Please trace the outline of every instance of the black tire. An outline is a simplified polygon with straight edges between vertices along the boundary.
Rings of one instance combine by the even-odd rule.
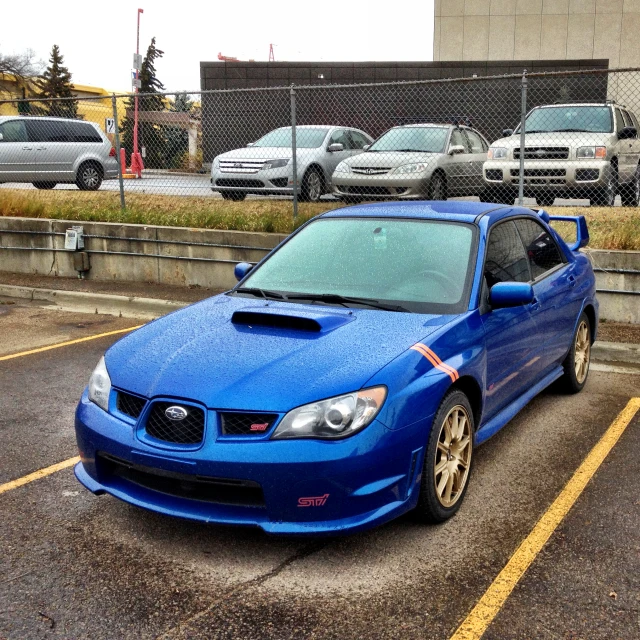
[[[418,502],[414,512],[417,519],[423,522],[432,523],[440,523],[452,517],[459,510],[467,490],[473,459],[473,435],[475,426],[471,406],[467,397],[462,391],[453,389],[445,395],[434,418],[427,446],[423,465]],[[444,505],[438,493],[436,467],[442,464],[449,468],[460,469],[456,456],[452,456],[453,446],[453,438],[450,442],[449,453],[445,456],[443,449],[447,445],[442,439],[445,421],[456,408],[463,409],[468,421],[468,455],[465,459],[467,463],[463,482],[459,485],[453,504]],[[443,479],[444,470],[440,474],[440,483]],[[453,486],[449,495],[454,499],[453,492]]]
[[[446,179],[442,173],[434,173],[431,178],[427,186],[426,193],[426,200],[447,200],[447,190]]]
[[[362,198],[353,196],[340,196],[339,200],[344,203],[347,204],[360,204],[363,200]]]
[[[574,394],[580,392],[585,385],[588,377],[591,349],[591,330],[590,321],[586,313],[582,312],[573,337],[571,347],[563,363],[564,374],[559,381],[561,386],[567,393]],[[584,328],[586,325],[586,370],[577,372],[578,362],[576,358],[576,352],[580,353],[584,339]]]
[[[79,167],[76,178],[76,184],[80,190],[87,191],[94,191],[98,190],[102,183],[103,177],[103,171],[101,166],[95,162],[85,162]]]
[[[32,182],[33,186],[38,189],[43,190],[48,190],[53,189],[56,185],[58,183],[52,182]]]
[[[485,188],[480,197],[481,202],[512,205],[515,199],[515,193],[511,190],[504,187],[495,186],[491,186]]]
[[[620,186],[620,192],[622,204],[624,206],[638,207],[640,200],[640,174],[639,176],[640,167],[637,167],[632,180],[628,183]]]
[[[614,206],[616,197],[618,190],[618,175],[616,167],[612,167],[609,173],[606,186],[596,191],[590,199],[591,204],[597,206],[605,206],[610,207]]]
[[[240,191],[223,191],[220,192],[223,199],[233,201],[243,201],[246,197],[246,192]]]
[[[325,185],[324,178],[320,170],[314,168],[310,168],[306,172],[302,181],[299,200],[303,202],[318,202],[325,191]]]
[[[541,194],[536,196],[536,202],[538,206],[545,207],[552,206],[556,198],[555,194]]]

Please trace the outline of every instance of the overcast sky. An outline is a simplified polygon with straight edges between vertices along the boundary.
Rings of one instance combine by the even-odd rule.
[[[144,55],[151,38],[155,35],[157,46],[166,53],[157,65],[158,76],[169,90],[200,89],[199,66],[200,60],[216,60],[218,52],[245,60],[268,61],[269,44],[273,42],[276,61],[344,61],[431,60],[433,47],[433,0],[403,2],[399,6],[358,0],[324,0],[318,3],[275,0],[235,0],[217,3],[197,0],[115,0],[93,4],[58,3],[45,0],[32,0],[28,2],[3,2],[0,36],[0,51],[7,54],[33,48],[39,58],[47,62],[52,44],[58,44],[76,83],[94,85],[117,91],[130,90],[130,72],[136,41],[136,14],[138,6],[144,9],[141,19],[140,51]]]

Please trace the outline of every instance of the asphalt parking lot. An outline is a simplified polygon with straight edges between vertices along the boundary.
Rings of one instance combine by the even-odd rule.
[[[475,467],[466,500],[456,518],[438,527],[419,525],[408,516],[375,530],[347,538],[314,540],[270,537],[257,530],[208,526],[171,519],[129,506],[109,496],[94,497],[76,482],[70,464],[35,480],[30,474],[77,456],[72,420],[75,404],[102,352],[136,321],[105,316],[66,313],[0,301],[0,635],[0,639],[78,638],[285,639],[446,639],[467,619],[471,629],[483,629],[475,608],[507,563],[524,566],[519,545],[533,530],[595,446],[632,399],[640,395],[640,376],[594,369],[582,394],[567,397],[551,389],[539,396],[501,432],[476,452]],[[637,412],[605,459],[582,478],[589,481],[564,519],[548,531],[549,540],[500,605],[491,605],[484,639],[627,639],[640,638],[640,416]],[[456,634],[456,640],[480,636]]]

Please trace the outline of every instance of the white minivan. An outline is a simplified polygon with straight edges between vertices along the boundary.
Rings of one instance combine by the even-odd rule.
[[[31,183],[38,189],[51,189],[60,183],[74,183],[82,190],[97,190],[104,179],[114,179],[119,175],[115,149],[96,123],[70,119],[27,116],[2,116],[0,120],[0,183]]]

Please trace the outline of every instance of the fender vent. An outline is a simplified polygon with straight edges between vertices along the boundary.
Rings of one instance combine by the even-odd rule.
[[[322,328],[319,322],[314,319],[297,316],[248,311],[235,311],[231,319],[232,323],[239,325],[256,326],[263,326],[275,328],[290,329],[311,332],[320,332]]]

